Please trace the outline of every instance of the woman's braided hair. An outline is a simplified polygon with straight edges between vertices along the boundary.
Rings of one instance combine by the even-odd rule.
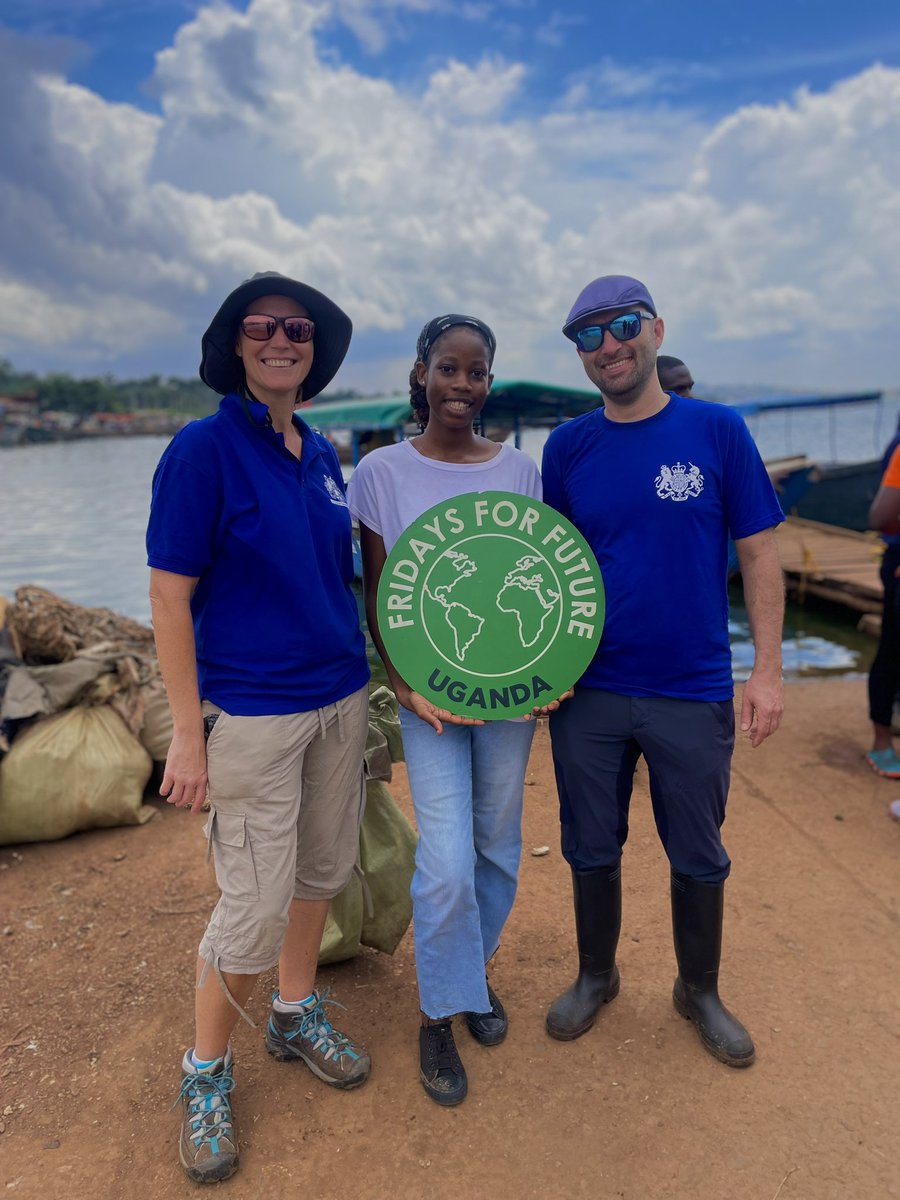
[[[421,362],[427,365],[430,356],[439,338],[450,329],[457,326],[467,326],[473,328],[482,336],[488,349],[489,365],[492,365],[496,349],[496,338],[489,326],[476,318],[458,314],[446,314],[432,320],[425,325],[419,335],[416,348],[417,357],[409,376],[410,400],[413,418],[422,432],[428,424],[429,412],[425,387],[417,380],[416,365]]]
[[[416,423],[420,432],[424,431],[427,425],[429,417],[429,409],[426,396],[426,388],[418,382],[415,364],[410,371],[409,379],[410,401],[413,419]]]

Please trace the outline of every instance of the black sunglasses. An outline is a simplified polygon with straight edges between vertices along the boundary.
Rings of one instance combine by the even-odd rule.
[[[305,317],[277,317],[265,314],[253,314],[243,318],[240,323],[240,327],[245,336],[253,340],[266,341],[273,337],[278,326],[282,327],[287,338],[294,343],[304,343],[313,339],[315,328],[314,321]]]
[[[572,337],[579,349],[584,352],[591,352],[600,348],[607,329],[617,341],[622,342],[632,340],[640,334],[642,321],[655,319],[651,315],[643,313],[627,313],[602,324],[592,325],[573,333]]]

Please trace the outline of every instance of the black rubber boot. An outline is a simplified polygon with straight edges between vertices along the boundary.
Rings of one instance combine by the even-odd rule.
[[[701,883],[674,871],[671,877],[671,897],[675,950],[679,971],[673,990],[673,1002],[678,1013],[693,1022],[703,1045],[716,1059],[732,1067],[747,1067],[754,1061],[755,1051],[749,1033],[721,1002],[718,993],[718,977],[721,949],[723,914],[724,884]]]
[[[621,861],[594,871],[572,871],[576,931],[579,955],[579,973],[575,982],[551,1005],[546,1018],[546,1031],[557,1040],[574,1040],[591,1028],[601,1007],[615,998],[619,991],[620,979],[615,959],[621,924]]]

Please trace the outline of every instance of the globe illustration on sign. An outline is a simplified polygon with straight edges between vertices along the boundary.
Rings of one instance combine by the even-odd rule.
[[[487,533],[464,538],[444,550],[428,570],[420,596],[422,626],[433,649],[454,669],[473,669],[482,677],[500,676],[523,670],[540,657],[558,634],[562,616],[562,595],[560,582],[548,559],[526,543],[513,536]],[[477,658],[477,666],[468,667]]]

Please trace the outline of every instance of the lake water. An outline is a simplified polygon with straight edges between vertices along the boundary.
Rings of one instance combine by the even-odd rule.
[[[168,439],[161,436],[47,444],[0,450],[0,594],[12,599],[16,587],[26,583],[39,584],[75,602],[91,606],[104,606],[141,621],[149,623],[148,578],[144,542],[152,474]],[[854,674],[867,671],[875,645],[852,627],[797,608],[788,613],[785,642],[785,672],[787,678]],[[753,653],[739,591],[732,596],[732,638],[736,679],[744,677]],[[855,443],[867,444],[856,423]]]
[[[162,437],[113,438],[33,445],[0,450],[0,593],[10,599],[18,585],[35,582],[75,602],[92,606],[104,606],[141,621],[149,621],[148,573],[144,546],[152,473],[169,439]]]

